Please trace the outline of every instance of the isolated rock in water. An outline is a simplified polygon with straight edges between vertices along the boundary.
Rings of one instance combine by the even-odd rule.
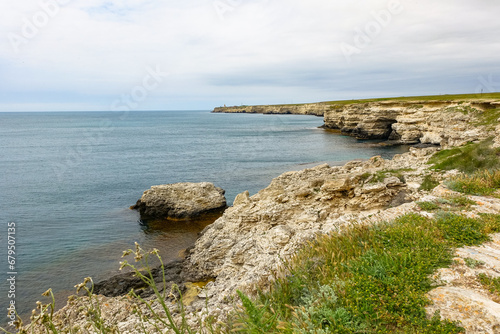
[[[203,182],[201,183],[179,183],[155,186],[145,192],[142,196],[132,208],[138,210],[142,217],[153,218],[190,218],[217,209],[222,209],[226,207],[225,191],[219,187],[215,187],[212,183]]]

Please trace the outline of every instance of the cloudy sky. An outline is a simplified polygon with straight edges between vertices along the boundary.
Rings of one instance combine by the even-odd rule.
[[[117,110],[124,109],[151,110],[209,109],[221,105],[298,103],[358,98],[436,94],[500,91],[500,0],[357,0],[161,0],[29,0],[15,1],[1,0],[0,5],[0,111],[91,110]]]

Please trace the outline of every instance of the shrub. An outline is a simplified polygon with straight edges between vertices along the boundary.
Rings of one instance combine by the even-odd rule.
[[[425,211],[433,211],[439,209],[440,207],[439,205],[433,202],[423,201],[425,202],[417,202],[417,204],[419,207],[421,209]]]
[[[441,217],[437,219],[437,225],[445,238],[451,242],[456,247],[475,245],[478,245],[489,240],[488,234],[484,232],[484,224],[481,220],[469,218],[464,216],[448,213],[444,213]]]
[[[475,268],[479,266],[486,264],[482,261],[471,258],[465,258],[464,260],[466,265],[470,268],[474,269]]]

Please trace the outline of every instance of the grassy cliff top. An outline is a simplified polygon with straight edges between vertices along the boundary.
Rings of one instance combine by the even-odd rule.
[[[464,101],[492,99],[500,99],[500,91],[495,93],[475,94],[466,94],[444,95],[417,96],[401,97],[378,98],[368,99],[348,100],[332,101],[322,102],[329,104],[335,104],[342,105],[358,103],[376,102],[385,101],[458,101]]]
[[[500,92],[494,92],[496,93],[473,94],[453,94],[439,95],[419,96],[397,97],[362,99],[343,100],[331,101],[318,102],[316,103],[335,105],[344,105],[360,103],[376,102],[385,101],[455,101],[459,102],[463,101],[482,100],[500,100]],[[297,106],[309,104],[315,104],[313,103],[302,103],[300,104],[277,104],[271,106]],[[231,106],[234,107],[241,107],[239,106]]]

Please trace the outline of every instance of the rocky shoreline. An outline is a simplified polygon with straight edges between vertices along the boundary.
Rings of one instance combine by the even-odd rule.
[[[400,143],[415,143],[439,145],[421,148],[412,147],[409,152],[395,156],[390,160],[374,157],[366,161],[351,161],[342,166],[321,165],[299,171],[284,173],[273,180],[269,186],[252,196],[247,192],[241,193],[219,219],[202,231],[194,247],[186,252],[186,258],[168,266],[168,282],[181,286],[183,293],[194,295],[186,305],[186,319],[195,327],[198,320],[210,317],[223,320],[238,303],[234,297],[237,289],[253,296],[257,290],[266,290],[274,279],[274,273],[282,270],[282,261],[319,235],[341,230],[353,224],[371,224],[382,221],[388,221],[411,212],[427,215],[416,203],[428,197],[443,198],[448,191],[442,184],[430,192],[421,188],[425,178],[431,178],[440,182],[455,172],[437,172],[429,169],[428,161],[433,154],[439,150],[494,136],[496,145],[500,145],[500,126],[481,125],[476,114],[500,106],[499,101],[465,102],[419,102],[378,102],[366,104],[342,106],[338,108],[317,103],[310,114],[317,114],[324,107],[325,128],[336,129],[342,133],[362,138],[388,139]],[[128,290],[127,284],[148,294],[128,273],[97,285],[101,304],[109,305],[106,320],[116,324],[122,333],[135,333],[135,327],[140,321],[139,316],[123,310],[133,309],[131,301],[121,295]],[[473,215],[479,213],[500,213],[500,201],[495,199],[473,198],[476,203],[466,214]],[[69,304],[57,314],[62,318],[70,318],[73,324],[79,321],[73,314],[78,304]],[[500,318],[487,313],[491,323],[489,328],[500,324]],[[475,333],[475,321],[469,319],[480,315],[470,314],[467,321],[472,324],[468,333]],[[453,305],[436,303],[440,309],[452,309]],[[455,320],[457,312],[444,313],[448,319]],[[173,302],[172,310],[177,319],[181,316]],[[191,284],[205,281],[202,289]],[[228,112],[249,112],[245,110],[235,108]],[[280,108],[278,113],[293,113]],[[224,112],[225,108],[216,108],[215,112]],[[492,269],[500,274],[500,267]],[[301,108],[300,114],[306,114]]]
[[[474,112],[482,112],[500,107],[500,101],[476,99],[467,101],[437,101],[429,100],[407,101],[385,101],[347,104],[321,103],[299,105],[247,106],[220,107],[213,110],[214,113],[249,113],[310,115],[323,116],[324,120],[323,128],[337,131],[341,134],[355,137],[359,139],[372,139],[389,140],[393,144],[432,144],[444,147],[461,145],[469,141],[484,139],[485,134],[479,133],[479,128],[474,125]]]

